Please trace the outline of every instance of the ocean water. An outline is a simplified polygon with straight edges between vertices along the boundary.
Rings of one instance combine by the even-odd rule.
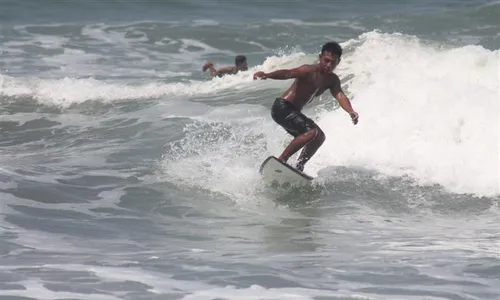
[[[479,0],[399,1],[137,1],[0,1],[0,299],[158,299],[211,300],[449,299],[453,300],[500,299],[500,119],[500,2]],[[252,74],[259,70],[269,71],[315,62],[322,44],[333,39],[344,47],[343,59],[336,71],[361,120],[355,125],[327,92],[304,110],[326,132],[327,140],[304,170],[316,178],[312,187],[281,189],[266,186],[257,170],[268,155],[279,155],[291,138],[270,118],[270,106],[292,81],[252,81]],[[232,64],[237,54],[247,55],[250,70],[235,75],[212,79],[200,67],[209,59],[218,67]]]

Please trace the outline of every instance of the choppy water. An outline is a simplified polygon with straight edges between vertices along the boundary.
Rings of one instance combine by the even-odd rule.
[[[138,1],[2,1],[0,5],[0,161],[0,298],[5,299],[414,299],[500,299],[500,212],[499,110],[500,94],[500,3],[492,1],[384,1],[316,2]],[[279,154],[290,138],[272,122],[269,111],[272,101],[291,83],[287,81],[252,81],[253,71],[269,71],[314,62],[322,43],[333,39],[342,43],[345,53],[337,72],[361,119],[356,127],[327,93],[305,110],[326,132],[327,141],[306,167],[306,172],[318,177],[313,187],[280,191],[266,186],[258,174],[258,166],[267,156]],[[239,74],[211,80],[200,68],[207,59],[213,60],[217,67],[231,64],[238,53],[248,56],[250,69]]]

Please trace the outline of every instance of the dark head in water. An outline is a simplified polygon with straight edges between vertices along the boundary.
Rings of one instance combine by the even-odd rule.
[[[245,71],[248,70],[247,61],[246,57],[243,55],[237,55],[235,59],[235,65],[237,70]]]

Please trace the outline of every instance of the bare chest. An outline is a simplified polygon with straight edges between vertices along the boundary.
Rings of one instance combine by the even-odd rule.
[[[315,74],[317,75],[311,77],[309,81],[310,89],[311,91],[312,89],[311,97],[316,97],[322,95],[329,87],[329,79],[327,76],[323,75]]]

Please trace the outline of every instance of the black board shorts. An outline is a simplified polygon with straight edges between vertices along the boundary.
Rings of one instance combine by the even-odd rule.
[[[310,119],[303,114],[294,106],[289,102],[282,98],[276,98],[271,109],[271,115],[274,121],[284,128],[288,133],[295,137],[305,133],[317,127],[317,125]]]

